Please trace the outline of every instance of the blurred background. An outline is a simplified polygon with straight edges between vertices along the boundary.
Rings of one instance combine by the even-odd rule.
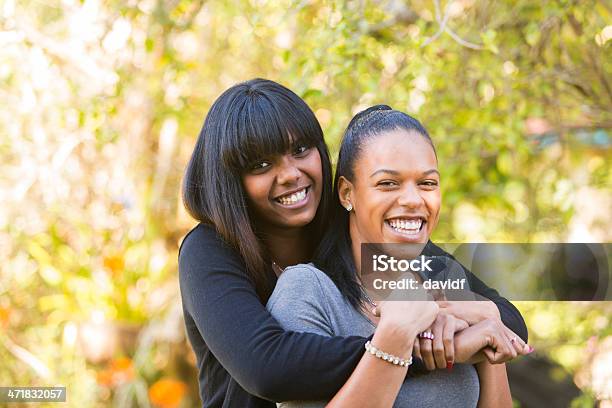
[[[0,386],[67,385],[69,407],[198,407],[195,359],[185,338],[177,279],[177,251],[182,238],[195,223],[184,211],[180,197],[181,177],[208,108],[223,89],[254,76],[277,80],[301,95],[317,114],[334,157],[341,133],[353,114],[372,104],[385,103],[414,115],[427,127],[437,146],[442,175],[443,205],[435,242],[611,242],[612,179],[610,173],[612,114],[612,3],[605,1],[362,0],[358,1],[196,1],[174,0],[82,1],[0,0]],[[516,406],[612,407],[612,302],[517,302],[527,321],[536,355],[508,365]]]

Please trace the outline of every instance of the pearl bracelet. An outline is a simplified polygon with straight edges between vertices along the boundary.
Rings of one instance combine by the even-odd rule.
[[[413,360],[412,356],[408,359],[403,359],[399,357],[386,353],[378,349],[372,345],[370,341],[365,342],[365,350],[376,357],[395,365],[403,366],[407,367],[412,364]]]

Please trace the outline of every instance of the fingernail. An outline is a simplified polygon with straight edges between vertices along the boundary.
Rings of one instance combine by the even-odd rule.
[[[447,365],[446,366],[448,372],[452,371],[454,363],[452,362],[454,361],[447,361]]]
[[[531,353],[536,350],[531,346],[529,346],[528,354],[529,353]]]

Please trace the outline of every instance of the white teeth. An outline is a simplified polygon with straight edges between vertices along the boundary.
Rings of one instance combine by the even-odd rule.
[[[419,219],[420,220],[402,220],[395,219],[388,221],[389,225],[398,232],[407,234],[412,235],[417,234],[422,226],[423,220]]]
[[[288,205],[294,204],[301,201],[305,199],[306,195],[306,189],[304,189],[292,194],[289,196],[284,196],[277,199],[277,201],[281,203],[281,204]]]

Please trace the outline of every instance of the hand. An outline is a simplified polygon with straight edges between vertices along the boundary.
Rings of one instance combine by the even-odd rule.
[[[469,327],[465,320],[459,319],[450,314],[442,313],[438,313],[435,321],[429,330],[434,336],[433,340],[426,338],[416,338],[412,355],[421,359],[424,363],[427,369],[431,371],[437,368],[443,368],[452,369],[455,359],[455,352],[454,339],[455,333],[459,332]]]
[[[434,321],[438,313],[438,305],[433,301],[382,301],[377,304],[376,309],[380,316],[380,320],[379,325],[386,325],[390,324],[396,326],[402,327],[414,336],[429,327]]]
[[[500,318],[499,310],[495,304],[495,303],[489,300],[479,301],[456,301],[440,300],[436,302],[440,308],[440,312],[451,314],[460,319],[467,321],[469,325],[473,325],[482,321],[488,318]]]
[[[488,361],[492,364],[499,364],[510,360],[520,355],[526,355],[533,351],[533,348],[524,343],[522,339],[508,328],[499,319],[494,318],[490,319],[486,319],[464,330],[455,337],[455,360],[459,362],[468,362],[481,350]]]

